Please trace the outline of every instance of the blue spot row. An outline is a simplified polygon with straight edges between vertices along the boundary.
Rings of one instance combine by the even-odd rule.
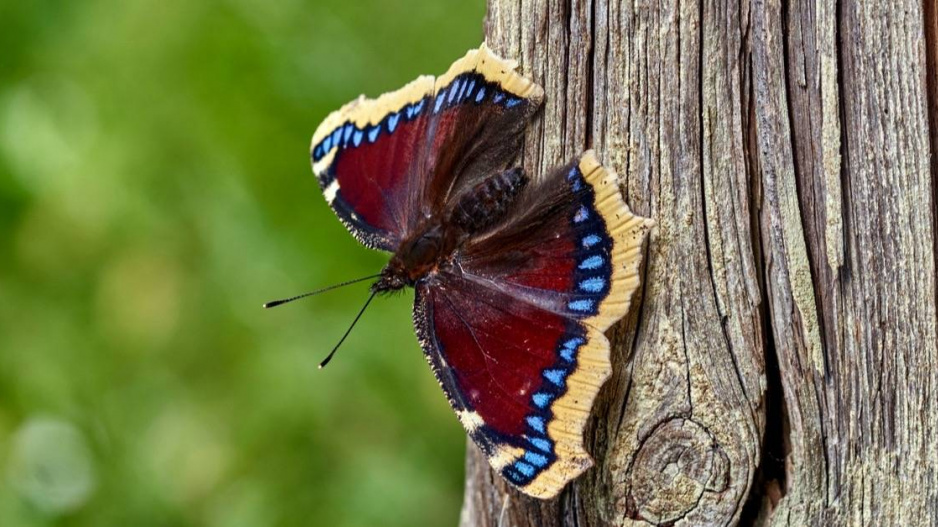
[[[379,123],[360,128],[349,122],[338,127],[313,148],[313,161],[318,161],[335,148],[359,147],[367,137],[369,144],[377,141],[382,133],[392,134],[399,126],[402,118],[406,121],[410,121],[420,116],[426,105],[427,97],[414,103],[408,104],[398,111],[388,114]]]
[[[467,100],[471,100],[480,105],[491,92],[492,102],[496,104],[502,104],[509,109],[517,107],[523,103],[524,99],[507,94],[486,81],[482,76],[475,74],[464,74],[456,77],[448,86],[441,89],[435,96],[433,112],[438,113],[451,106],[457,105]]]
[[[574,256],[576,262],[572,279],[573,286],[565,305],[566,310],[577,318],[585,318],[596,314],[603,300],[609,292],[612,269],[611,255],[612,243],[602,217],[595,209],[595,193],[575,164],[565,176],[575,201],[569,221],[577,243]],[[525,452],[502,470],[503,476],[520,487],[528,484],[556,460],[555,444],[547,435],[547,425],[553,419],[552,404],[566,393],[569,375],[576,369],[579,350],[586,342],[583,327],[573,322],[563,337],[559,339],[556,350],[557,358],[553,365],[543,370],[541,386],[531,395],[532,412],[526,416]],[[511,98],[500,92],[491,96],[494,103],[505,101],[506,108],[517,104]]]
[[[576,367],[576,356],[579,350],[586,342],[581,325],[573,324],[558,341],[557,347],[558,359],[553,366],[544,370],[543,374],[544,380],[539,390],[532,395],[532,402],[537,409],[526,417],[527,430],[524,436],[527,444],[517,445],[524,448],[524,453],[502,470],[502,474],[510,481],[520,486],[527,485],[556,460],[555,444],[547,435],[547,424],[554,418],[550,409],[551,404],[566,392],[566,379]]]
[[[574,165],[568,171],[566,179],[578,203],[574,208],[569,222],[579,242],[575,255],[576,265],[573,280],[575,289],[569,292],[576,296],[569,300],[566,306],[568,311],[577,316],[584,317],[596,314],[611,285],[612,264],[611,259],[612,242],[606,229],[605,222],[595,208],[595,192],[585,179],[578,166]]]
[[[481,103],[485,96],[487,90],[484,81],[481,76],[475,75],[462,75],[455,78],[450,85],[442,89],[437,93],[434,108],[434,113],[438,113],[444,109],[467,100],[472,100],[477,104]]]
[[[338,127],[313,148],[313,160],[318,161],[335,148],[359,147],[365,138],[371,143],[376,142],[382,133],[393,133],[399,127],[401,116],[408,122],[422,114],[429,97],[414,103],[406,105],[401,109],[384,117],[380,123],[361,129],[350,123]],[[451,84],[438,92],[433,101],[433,113],[438,113],[451,106],[470,100],[480,105],[491,92],[494,104],[501,104],[510,109],[519,106],[525,100],[496,89],[492,84],[487,83],[480,74],[464,74],[455,78]]]

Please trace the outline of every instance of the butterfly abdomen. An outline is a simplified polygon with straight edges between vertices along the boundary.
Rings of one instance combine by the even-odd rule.
[[[490,177],[482,181],[464,193],[458,200],[450,217],[450,222],[468,234],[480,232],[493,225],[505,215],[516,198],[527,183],[527,179],[520,168],[513,168]]]

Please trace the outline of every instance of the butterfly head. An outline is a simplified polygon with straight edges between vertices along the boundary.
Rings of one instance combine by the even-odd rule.
[[[372,285],[371,290],[376,293],[389,293],[401,290],[408,285],[405,273],[401,272],[398,265],[394,265],[396,260],[392,259],[387,266],[383,269],[377,282]]]

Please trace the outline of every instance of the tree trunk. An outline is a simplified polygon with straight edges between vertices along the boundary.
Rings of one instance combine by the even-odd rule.
[[[537,501],[508,488],[470,443],[462,525],[520,526],[677,525],[938,525],[938,351],[936,341],[936,198],[938,194],[938,53],[936,0],[661,0],[657,1],[490,0],[486,31],[491,48],[520,62],[522,71],[546,88],[545,110],[528,132],[522,161],[529,173],[542,174],[590,147],[620,175],[624,195],[634,211],[658,221],[649,245],[643,290],[631,317],[612,330],[614,374],[601,393],[585,442],[597,465],[553,501]]]

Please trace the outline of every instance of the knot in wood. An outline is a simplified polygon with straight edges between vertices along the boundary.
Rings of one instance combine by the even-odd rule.
[[[695,508],[705,491],[720,492],[728,486],[728,458],[711,434],[697,422],[683,418],[674,418],[660,424],[642,443],[635,455],[627,479],[629,485],[622,508],[628,517],[645,520],[655,524],[671,524],[682,518]]]

